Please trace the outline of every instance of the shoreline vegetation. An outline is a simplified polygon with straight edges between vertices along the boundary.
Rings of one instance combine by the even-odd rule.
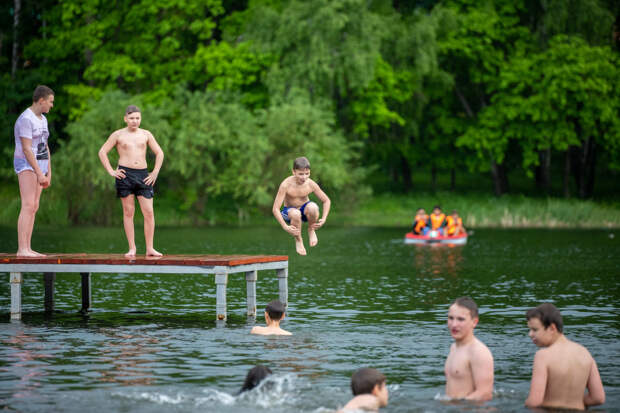
[[[409,230],[416,209],[421,207],[429,211],[436,205],[440,205],[446,214],[455,209],[459,212],[467,229],[490,228],[605,229],[620,228],[620,200],[613,198],[598,201],[559,198],[529,197],[521,195],[505,195],[499,198],[481,193],[460,194],[443,192],[406,195],[402,194],[382,194],[370,196],[358,201],[334,200],[327,225],[346,226],[364,226],[397,227]],[[233,225],[241,226],[260,225],[277,225],[270,212],[261,210],[241,211],[230,208],[229,203],[215,202],[210,203],[201,217],[196,218],[181,209],[178,202],[161,196],[155,203],[156,223],[157,227]],[[67,203],[55,196],[44,195],[37,216],[36,226],[71,226],[67,213]],[[19,194],[6,187],[0,193],[0,225],[7,227],[16,226],[20,203]],[[107,226],[122,226],[122,208],[118,201],[116,217]],[[136,209],[136,222],[141,222],[140,212]]]

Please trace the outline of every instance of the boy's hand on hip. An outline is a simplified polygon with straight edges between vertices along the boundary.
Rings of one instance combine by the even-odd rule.
[[[152,172],[148,174],[148,175],[143,181],[145,184],[153,186],[157,178],[157,175]]]
[[[300,228],[290,225],[287,225],[285,229],[287,232],[293,236],[299,236],[301,233]]]
[[[110,175],[117,179],[123,179],[126,177],[125,172],[123,169],[118,169],[114,170],[113,171]]]

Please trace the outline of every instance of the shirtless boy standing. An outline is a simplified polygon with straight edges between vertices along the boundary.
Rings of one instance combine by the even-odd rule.
[[[328,197],[310,177],[310,164],[307,158],[301,157],[294,160],[292,175],[288,177],[281,183],[273,205],[272,211],[276,219],[285,231],[294,236],[297,254],[306,255],[301,234],[302,221],[308,222],[308,230],[309,244],[312,248],[319,242],[315,231],[323,226],[329,213],[331,203]],[[319,208],[317,204],[309,200],[308,195],[313,192],[323,203],[323,215],[319,220]],[[281,204],[285,207],[280,211]]]
[[[264,315],[266,323],[266,327],[258,326],[253,327],[250,334],[265,335],[291,335],[293,334],[281,328],[279,323],[285,318],[285,306],[278,300],[272,300],[266,307]]]
[[[603,404],[605,400],[605,393],[596,362],[585,347],[566,338],[563,334],[563,322],[560,312],[553,304],[545,303],[526,312],[529,335],[535,345],[542,348],[538,350],[534,358],[531,385],[529,395],[524,404],[528,407],[547,407],[567,409],[584,410],[587,406]],[[588,392],[584,393],[587,387]]]
[[[479,340],[474,335],[474,329],[478,322],[478,308],[475,302],[469,297],[462,297],[455,300],[449,309],[447,323],[451,334],[455,341],[451,346],[449,354],[445,363],[446,389],[446,395],[453,398],[480,401],[491,400],[493,395],[494,369],[493,357],[489,349]]]
[[[131,257],[136,256],[136,250],[133,219],[135,208],[135,197],[137,197],[144,219],[144,230],[147,256],[159,256],[163,255],[153,248],[153,241],[155,225],[153,205],[153,186],[157,178],[164,159],[164,153],[150,131],[139,128],[141,121],[141,113],[138,107],[131,105],[126,108],[124,120],[128,127],[116,131],[111,134],[99,151],[99,157],[107,172],[116,179],[117,196],[121,199],[124,214],[123,219],[125,232],[129,246],[129,250],[124,256]],[[113,169],[106,154],[115,146],[119,155],[118,167]],[[156,157],[153,171],[148,173],[146,157],[147,146],[153,151]]]

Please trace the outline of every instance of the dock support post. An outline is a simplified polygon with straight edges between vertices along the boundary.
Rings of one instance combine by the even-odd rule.
[[[278,278],[279,284],[279,299],[286,308],[288,307],[288,268],[276,269],[276,274]]]
[[[247,296],[247,316],[256,317],[256,290],[257,272],[258,271],[255,270],[246,272]]]
[[[11,272],[10,275],[11,299],[10,318],[12,320],[21,320],[21,288],[23,279],[22,278],[22,274],[18,272]]]
[[[226,292],[228,273],[216,273],[215,275],[216,289],[217,287],[216,296],[216,312],[217,320],[223,321],[227,319],[226,310],[227,303],[226,300]]]
[[[81,277],[82,306],[80,312],[85,313],[91,311],[92,296],[91,291],[91,274],[83,272],[84,273],[80,273]]]
[[[44,302],[45,312],[53,312],[54,304],[54,289],[55,273],[47,272],[44,275]]]

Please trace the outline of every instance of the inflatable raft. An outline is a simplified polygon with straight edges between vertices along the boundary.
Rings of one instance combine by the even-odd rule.
[[[418,235],[411,232],[406,233],[404,240],[405,244],[440,244],[463,245],[467,243],[468,236],[466,232],[457,236],[444,236],[440,235],[438,231],[431,231],[426,235]]]

